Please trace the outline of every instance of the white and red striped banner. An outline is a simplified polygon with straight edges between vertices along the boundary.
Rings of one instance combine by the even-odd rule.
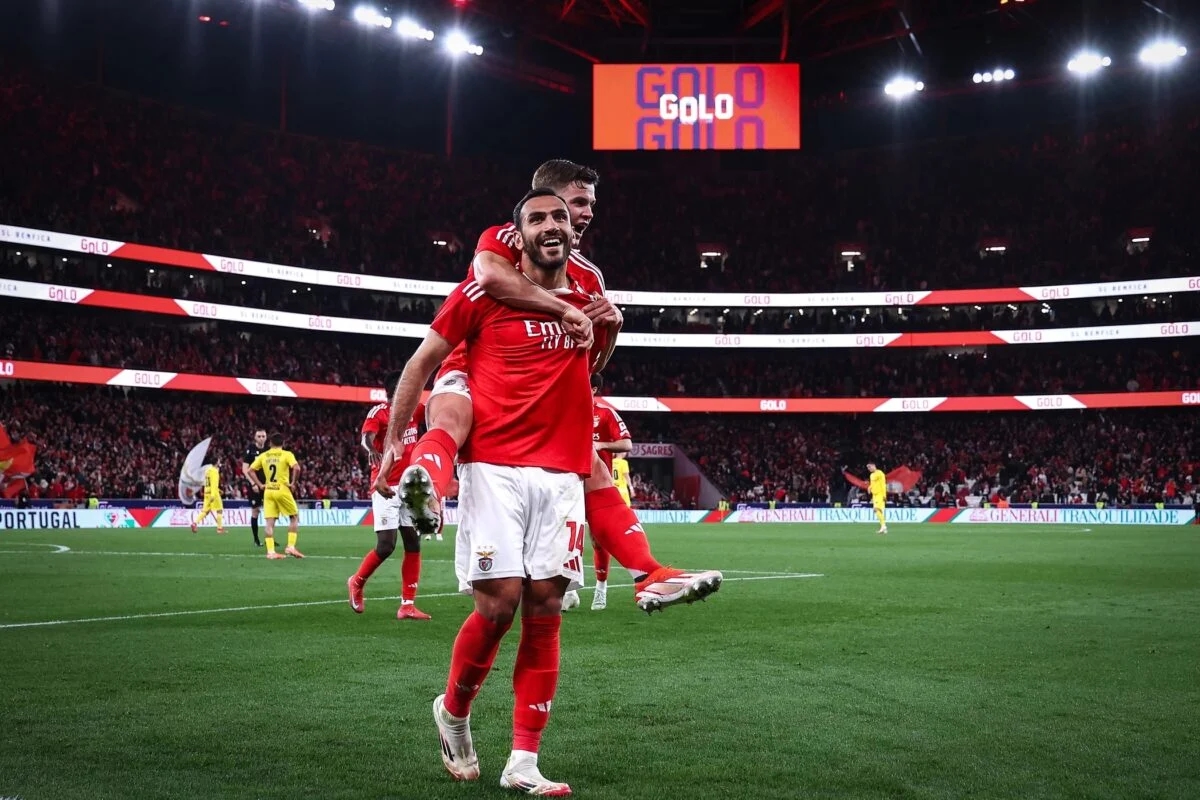
[[[622,412],[697,413],[906,413],[970,411],[1026,411],[1200,406],[1200,391],[1172,390],[1168,391],[1042,395],[881,398],[710,398],[609,396],[602,399]],[[242,395],[253,395],[370,404],[387,400],[383,388],[358,387],[260,378],[251,378],[9,360],[0,360],[0,380],[42,381]]]
[[[1200,321],[1013,330],[900,333],[825,334],[662,334],[621,332],[617,344],[627,347],[727,349],[788,349],[987,346],[1086,342],[1137,339],[1157,339],[1200,335]],[[167,315],[295,329],[423,339],[428,325],[275,311],[199,301],[148,296],[112,291],[0,278],[0,296]]]
[[[722,292],[714,293],[609,290],[608,297],[617,304],[644,306],[772,308],[836,307],[859,308],[877,306],[894,307],[1037,302],[1200,291],[1200,275],[1174,278],[1140,279],[1112,282],[998,288],[868,292],[771,293]],[[199,271],[214,271],[321,287],[340,287],[402,294],[445,297],[457,283],[359,274],[284,265],[0,224],[0,242]]]

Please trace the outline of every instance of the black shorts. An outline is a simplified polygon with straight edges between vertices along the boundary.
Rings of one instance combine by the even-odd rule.
[[[263,504],[263,492],[253,487],[249,490],[248,497],[251,508],[254,509],[261,508]]]

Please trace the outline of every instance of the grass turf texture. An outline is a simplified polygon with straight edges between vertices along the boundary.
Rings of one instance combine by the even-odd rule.
[[[1196,710],[1200,705],[1200,528],[895,526],[886,539],[869,526],[774,526],[661,526],[649,532],[659,555],[685,566],[721,566],[730,580],[710,602],[649,617],[633,609],[630,588],[612,588],[607,612],[572,611],[563,628],[563,675],[540,765],[550,778],[569,781],[582,797],[847,798],[1200,798]],[[397,622],[399,554],[372,578],[365,615],[353,615],[345,600],[345,581],[374,537],[366,530],[302,530],[305,561],[267,562],[243,528],[219,538],[210,532],[195,536],[185,531],[0,531],[0,795],[45,798],[458,798],[507,796],[496,782],[508,750],[514,630],[474,710],[474,731],[484,773],[478,785],[455,785],[441,768],[429,702],[443,687],[451,643],[470,601],[453,594],[452,541],[426,543],[421,606],[435,617],[431,623]],[[146,614],[171,615],[51,626],[5,627],[18,623]],[[777,577],[787,573],[824,573],[818,578]],[[180,611],[264,607],[185,615]]]

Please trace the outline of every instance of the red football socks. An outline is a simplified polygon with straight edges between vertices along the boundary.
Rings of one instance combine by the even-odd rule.
[[[373,574],[383,561],[378,555],[376,551],[372,549],[365,555],[355,576],[360,583],[365,583],[369,577]]]
[[[469,716],[471,704],[491,669],[503,637],[512,624],[502,626],[491,622],[474,610],[464,622],[459,631],[454,643],[444,705],[449,714],[458,717]]]
[[[407,602],[413,602],[416,596],[421,570],[421,554],[417,552],[411,552],[405,551],[401,567],[402,585],[402,601]]]
[[[522,619],[520,641],[514,668],[513,683],[515,694],[513,721],[513,749],[537,753],[541,736],[547,724],[559,677],[561,615],[542,617],[526,617]]]
[[[637,577],[648,575],[663,566],[653,558],[646,535],[634,512],[625,502],[615,487],[606,487],[585,494],[585,513],[594,544],[607,552]]]
[[[593,538],[593,562],[595,577],[596,581],[601,582],[607,581],[611,562],[611,557],[610,553],[597,544]]]
[[[450,484],[455,476],[455,458],[458,448],[453,438],[443,430],[434,428],[428,431],[415,445],[410,464],[419,464],[429,471],[439,498],[445,497]]]

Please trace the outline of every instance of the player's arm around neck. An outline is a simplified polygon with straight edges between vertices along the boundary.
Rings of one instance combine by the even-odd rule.
[[[591,323],[581,311],[535,283],[508,261],[496,253],[484,251],[476,255],[473,262],[475,278],[482,289],[492,298],[514,308],[543,313],[562,320],[567,334],[580,343],[590,342],[592,334]]]

